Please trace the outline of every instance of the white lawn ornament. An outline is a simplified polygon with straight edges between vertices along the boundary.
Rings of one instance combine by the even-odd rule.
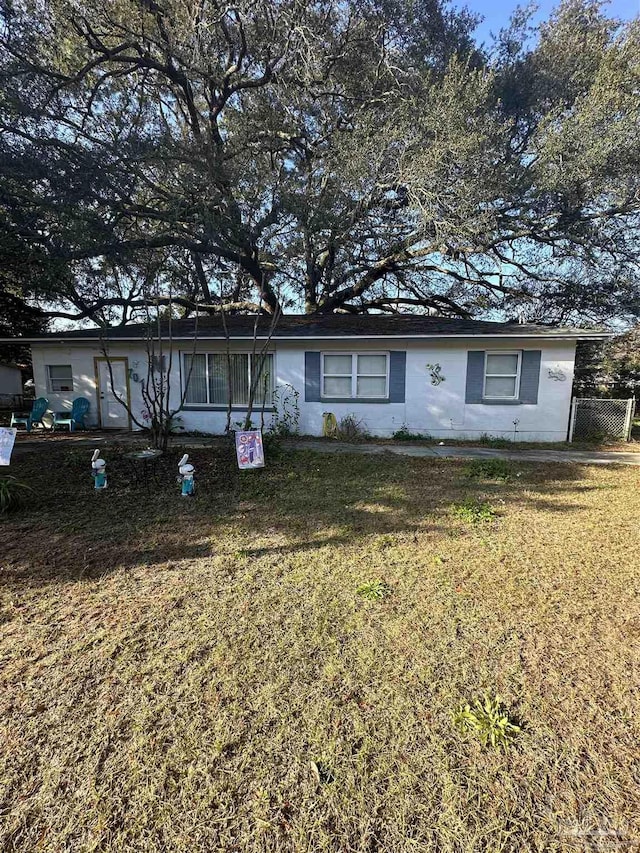
[[[182,484],[181,492],[182,496],[193,496],[195,491],[194,473],[195,469],[194,466],[188,463],[189,456],[186,453],[181,459],[178,466],[179,472],[178,482]]]
[[[106,461],[100,457],[100,450],[95,450],[92,457],[92,476],[94,479],[94,488],[98,490],[107,489]]]

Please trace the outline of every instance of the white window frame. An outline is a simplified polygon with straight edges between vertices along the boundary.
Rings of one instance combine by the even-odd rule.
[[[492,400],[508,400],[510,401],[519,399],[522,358],[522,351],[513,351],[500,350],[496,351],[486,351],[485,354],[483,374],[483,399]],[[501,356],[517,356],[514,393],[513,395],[486,395],[487,366],[488,357],[496,355]],[[488,375],[491,379],[497,377],[514,378],[514,373],[505,373],[501,374],[493,373]]]
[[[390,356],[389,351],[361,351],[355,352],[333,351],[321,352],[321,398],[330,400],[381,401],[388,400],[389,396]],[[357,383],[359,374],[357,373],[359,356],[372,356],[374,355],[386,357],[385,391],[383,396],[357,396]],[[351,395],[343,396],[325,393],[325,356],[346,356],[351,357],[351,374],[328,374],[329,378],[344,377],[350,376],[351,382]],[[361,377],[372,376],[379,378],[383,374],[360,374]]]
[[[60,394],[73,393],[75,389],[75,385],[72,365],[62,364],[46,364],[46,376],[48,392],[54,394]],[[52,377],[50,372],[52,367],[56,368],[63,367],[69,367],[70,371],[70,389],[66,390],[54,390]],[[55,381],[60,382],[60,379]]]
[[[194,407],[226,409],[227,403],[211,402],[210,397],[209,366],[209,355],[225,356],[225,352],[218,351],[192,352],[183,351],[180,362],[181,376],[181,393],[186,395],[186,383],[189,372],[185,365],[185,358],[200,355],[205,356],[205,369],[207,402],[185,402],[185,407]],[[244,355],[248,357],[248,383],[252,382],[252,356],[259,360],[261,354],[248,351],[232,351],[229,355]],[[272,378],[273,394],[277,389],[277,383],[276,352],[269,351],[264,355],[272,358],[273,374]],[[232,403],[232,408],[240,411],[247,408],[247,403]],[[261,401],[254,399],[253,408],[261,408]],[[273,402],[266,400],[265,409],[273,409]]]

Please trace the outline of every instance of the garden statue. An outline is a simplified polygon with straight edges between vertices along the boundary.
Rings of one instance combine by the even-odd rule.
[[[335,414],[331,412],[322,412],[323,422],[323,437],[337,438],[338,426]]]
[[[92,476],[94,479],[94,488],[97,490],[101,490],[107,488],[106,461],[100,457],[100,450],[95,450],[92,457]]]
[[[184,454],[179,463],[179,475],[178,480],[182,485],[181,492],[182,496],[193,496],[195,491],[194,474],[194,466],[188,463],[189,458],[188,454]]]

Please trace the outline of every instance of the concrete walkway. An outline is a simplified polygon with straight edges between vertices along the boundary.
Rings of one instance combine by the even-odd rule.
[[[568,451],[535,449],[537,450],[508,450],[479,447],[437,445],[388,444],[384,445],[370,443],[354,444],[307,440],[303,441],[288,440],[283,443],[293,449],[330,453],[395,454],[415,457],[450,458],[496,458],[522,461],[552,463],[558,462],[590,464],[620,464],[640,466],[640,453],[632,452],[597,451]]]

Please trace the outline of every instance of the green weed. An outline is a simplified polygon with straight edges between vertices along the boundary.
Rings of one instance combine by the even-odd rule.
[[[378,600],[384,598],[389,595],[391,591],[389,586],[385,581],[377,579],[379,580],[370,581],[363,583],[357,590],[357,594],[366,599],[371,600]]]
[[[471,479],[479,479],[498,480],[506,482],[516,476],[512,463],[507,460],[501,459],[474,459],[467,464],[464,469],[465,476]]]
[[[492,697],[486,693],[484,699],[475,701],[473,705],[467,704],[460,705],[452,715],[454,724],[463,734],[470,733],[477,737],[483,746],[501,747],[506,749],[509,744],[521,731],[521,727],[511,720],[499,696]]]
[[[4,515],[17,510],[25,506],[31,493],[33,493],[33,489],[24,483],[21,482],[11,475],[0,478],[0,515]]]
[[[460,503],[455,503],[450,506],[454,516],[470,524],[477,525],[489,522],[495,518],[497,514],[496,510],[486,501],[481,501],[476,498],[468,498]]]

